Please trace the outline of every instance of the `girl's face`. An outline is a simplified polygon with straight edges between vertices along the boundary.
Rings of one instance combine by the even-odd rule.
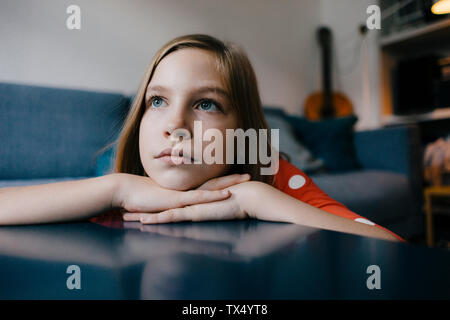
[[[225,129],[236,129],[238,121],[236,113],[232,108],[219,74],[215,67],[215,56],[209,51],[193,48],[186,48],[171,53],[160,61],[147,88],[145,97],[146,109],[140,124],[139,139],[139,149],[141,162],[146,173],[151,179],[164,188],[179,190],[188,190],[200,185],[210,179],[227,173],[230,165],[225,164],[226,155],[225,140]],[[171,156],[161,156],[167,151],[174,147],[183,150],[183,162],[197,154],[203,155],[203,151],[212,141],[203,141],[203,132],[212,128],[218,129],[223,137],[222,141],[223,159],[222,163],[206,164],[204,159],[195,158],[188,163],[171,162]],[[176,137],[176,133],[189,132],[190,139],[184,138],[180,144]],[[202,133],[194,132],[194,121],[200,121],[202,126]],[[202,164],[193,164],[194,161],[202,160]]]

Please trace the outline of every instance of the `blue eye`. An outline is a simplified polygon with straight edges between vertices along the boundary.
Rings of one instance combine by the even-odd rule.
[[[220,111],[220,108],[213,102],[209,100],[203,100],[199,105],[199,109],[203,111],[213,112],[217,112]]]
[[[155,108],[160,108],[164,102],[160,97],[152,97],[150,100],[150,107]]]

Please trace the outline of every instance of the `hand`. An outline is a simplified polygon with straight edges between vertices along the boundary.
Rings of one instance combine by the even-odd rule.
[[[230,197],[228,190],[215,190],[213,187],[221,184],[217,183],[211,183],[203,189],[186,191],[176,191],[163,188],[154,183],[150,178],[136,175],[119,173],[116,176],[118,180],[117,186],[113,196],[112,207],[121,208],[123,211],[135,213],[152,213],[164,211],[170,209],[201,203],[207,203],[215,201],[224,200]]]
[[[249,175],[230,175],[209,180],[197,189],[204,190],[212,190],[226,188],[222,191],[231,192],[231,197],[224,200],[205,203],[190,204],[183,207],[170,208],[169,210],[163,210],[159,213],[153,213],[145,211],[130,213],[125,213],[122,218],[126,221],[139,221],[144,224],[151,223],[164,223],[186,221],[220,220],[243,219],[247,217],[245,210],[243,210],[243,203],[245,198],[244,193],[248,188],[248,184],[254,182],[244,182],[250,179]]]
[[[249,174],[233,174],[231,175],[230,175],[214,178],[207,181],[199,187],[196,189],[201,190],[219,190],[224,189],[233,185],[245,182],[250,180],[250,178],[251,178]]]

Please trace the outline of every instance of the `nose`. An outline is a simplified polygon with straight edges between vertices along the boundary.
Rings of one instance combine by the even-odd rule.
[[[172,135],[176,135],[178,141],[179,136],[183,134],[183,138],[186,138],[186,129],[190,133],[190,129],[188,125],[189,121],[188,116],[189,118],[188,109],[183,106],[172,106],[167,113],[167,120],[164,132],[164,137],[168,138]]]

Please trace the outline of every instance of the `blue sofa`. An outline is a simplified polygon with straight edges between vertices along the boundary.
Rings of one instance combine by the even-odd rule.
[[[387,128],[355,133],[354,140],[357,159],[362,168],[351,172],[337,173],[331,173],[311,176],[315,183],[332,197],[341,202],[357,213],[377,223],[406,238],[424,234],[424,216],[422,212],[422,181],[421,146],[419,132],[417,126],[405,126],[403,127]]]
[[[0,137],[2,144],[0,151],[0,187],[38,184],[91,177],[102,174],[103,159],[98,151],[116,138],[130,105],[130,97],[119,94],[66,89],[61,89],[5,83],[0,83]],[[393,231],[406,238],[423,233],[423,216],[421,212],[421,151],[418,128],[411,126],[356,132],[354,138],[356,153],[361,169],[349,172],[328,173],[311,175],[312,179],[327,193],[359,214]]]

